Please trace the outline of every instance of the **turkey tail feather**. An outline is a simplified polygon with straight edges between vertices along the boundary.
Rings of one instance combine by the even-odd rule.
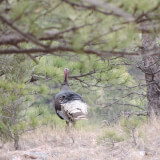
[[[66,112],[70,119],[75,120],[83,119],[87,119],[86,114],[87,116],[87,104],[83,102],[80,100],[73,100],[75,101],[70,101],[66,103],[61,104],[61,105],[64,109],[65,113]]]
[[[77,113],[72,113],[72,115],[73,119],[77,119],[75,120],[82,119],[87,119],[86,115],[84,113],[80,112],[75,112]]]

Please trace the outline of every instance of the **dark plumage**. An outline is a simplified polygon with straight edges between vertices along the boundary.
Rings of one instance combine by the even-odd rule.
[[[62,119],[66,121],[67,125],[70,123],[68,122],[75,123],[76,120],[81,119],[86,119],[87,110],[87,106],[80,95],[71,91],[68,84],[68,75],[69,71],[70,70],[66,69],[64,71],[64,82],[62,83],[60,92],[53,98],[53,105],[58,116]]]

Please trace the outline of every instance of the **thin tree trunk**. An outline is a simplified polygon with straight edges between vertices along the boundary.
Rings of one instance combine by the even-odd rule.
[[[20,136],[16,135],[13,137],[15,138],[14,141],[14,146],[15,150],[18,150],[19,148],[19,137]]]

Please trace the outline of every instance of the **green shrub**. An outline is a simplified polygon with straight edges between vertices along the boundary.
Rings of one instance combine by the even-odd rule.
[[[101,135],[98,139],[98,141],[113,142],[112,143],[124,141],[126,138],[124,134],[118,134],[120,133],[116,130],[112,129],[113,130],[105,130],[105,131],[102,136]]]

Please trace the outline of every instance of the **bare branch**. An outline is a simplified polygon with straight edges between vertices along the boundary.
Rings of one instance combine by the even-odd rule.
[[[117,7],[109,3],[105,2],[105,3],[100,1],[100,0],[99,1],[93,0],[81,0],[82,2],[86,2],[90,4],[90,6],[81,4],[79,3],[75,3],[68,0],[62,0],[69,4],[73,6],[89,9],[94,10],[101,13],[105,15],[113,15],[124,18],[126,20],[129,22],[133,22],[135,19],[132,15],[126,12],[120,8]],[[103,10],[101,10],[98,8],[105,9],[105,11]],[[106,10],[108,11],[110,12],[106,12]]]
[[[132,15],[126,12],[120,8],[117,7],[109,3],[100,1],[101,0],[95,1],[97,0],[82,0],[80,1],[86,2],[94,6],[95,7],[100,7],[106,10],[111,11],[112,14],[118,16],[119,16],[130,22],[133,22],[135,19]]]
[[[73,76],[69,76],[69,78],[72,78],[70,79],[74,78],[87,77],[85,76],[91,75],[96,73],[96,71],[90,71],[89,73],[78,75]]]
[[[135,104],[125,103],[117,103],[118,105],[127,106],[131,106],[139,109],[145,111],[145,109],[140,107],[141,106],[133,105]]]
[[[127,97],[132,96],[130,95],[136,94],[140,96],[147,96],[142,93],[134,92],[130,92],[132,93],[129,93],[125,95],[119,99],[115,100],[113,103],[109,103],[104,106],[104,108],[107,107],[111,106],[115,104],[117,104],[122,100]]]

